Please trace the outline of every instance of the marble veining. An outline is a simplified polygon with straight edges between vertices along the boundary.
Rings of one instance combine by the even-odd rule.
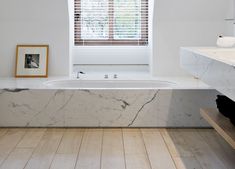
[[[225,63],[220,60],[214,59],[210,57],[205,56],[196,50],[188,49],[182,49],[181,52],[181,66],[192,74],[200,79],[220,92],[224,94],[234,100],[235,100],[235,74],[234,65]]]
[[[6,90],[0,90],[1,95],[0,96],[0,126],[5,127],[23,127],[27,126],[32,127],[183,127],[205,127],[210,126],[200,117],[199,108],[204,107],[215,107],[215,103],[214,101],[218,93],[214,90],[187,90],[183,89],[175,90],[170,89],[148,90],[33,90],[23,90],[20,92],[13,92]]]
[[[123,103],[121,105],[122,109],[126,109],[128,105],[129,107],[130,105],[131,104],[126,101],[122,99],[113,97],[109,98],[102,95],[103,94],[98,94],[94,93],[90,90],[79,90],[82,91],[89,93],[90,95],[97,96],[102,99],[110,100],[110,99],[114,100],[118,102],[119,102]]]
[[[15,93],[20,92],[27,90],[30,90],[28,89],[3,89],[3,93],[4,91],[9,92]]]
[[[138,118],[138,116],[140,113],[144,108],[147,104],[151,104],[152,100],[153,102],[154,100],[157,96],[157,94],[158,94],[160,90],[158,90],[150,100],[143,104],[140,108],[136,113],[133,119],[129,125],[128,123],[128,127],[132,126],[137,118]]]

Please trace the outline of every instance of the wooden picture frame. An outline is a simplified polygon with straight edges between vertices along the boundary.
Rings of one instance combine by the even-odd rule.
[[[16,52],[16,57],[15,76],[17,78],[47,78],[48,76],[48,65],[49,49],[49,45],[17,45]]]

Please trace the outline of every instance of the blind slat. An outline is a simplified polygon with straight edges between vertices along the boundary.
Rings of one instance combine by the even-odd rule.
[[[74,0],[74,39],[75,45],[148,45],[148,0]]]

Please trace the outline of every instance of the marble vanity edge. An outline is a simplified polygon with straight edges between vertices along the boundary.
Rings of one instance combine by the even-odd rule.
[[[190,52],[192,52],[199,55],[203,56],[209,59],[213,59],[215,61],[219,62],[223,64],[229,65],[235,68],[235,63],[233,63],[229,61],[224,59],[214,58],[206,53],[200,51],[200,50],[205,49],[214,49],[225,50],[223,49],[227,50],[226,49],[230,50],[233,49],[235,50],[235,48],[226,48],[210,47],[182,47],[179,49],[183,50],[186,50]]]

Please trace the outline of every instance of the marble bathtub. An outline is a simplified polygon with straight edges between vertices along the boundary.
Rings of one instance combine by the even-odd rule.
[[[27,83],[35,87],[32,89],[23,87],[22,83],[12,82],[12,84],[8,78],[7,82],[2,80],[0,92],[0,127],[87,127],[210,127],[201,117],[199,111],[200,107],[215,107],[215,100],[218,93],[214,90],[206,87],[197,88],[199,82],[193,87],[187,87],[180,85],[170,88],[137,89],[100,89],[96,88],[88,89],[84,88],[80,89],[56,89],[43,87],[36,88],[32,81]],[[3,84],[10,84],[8,88]],[[38,79],[35,83],[39,84]]]

